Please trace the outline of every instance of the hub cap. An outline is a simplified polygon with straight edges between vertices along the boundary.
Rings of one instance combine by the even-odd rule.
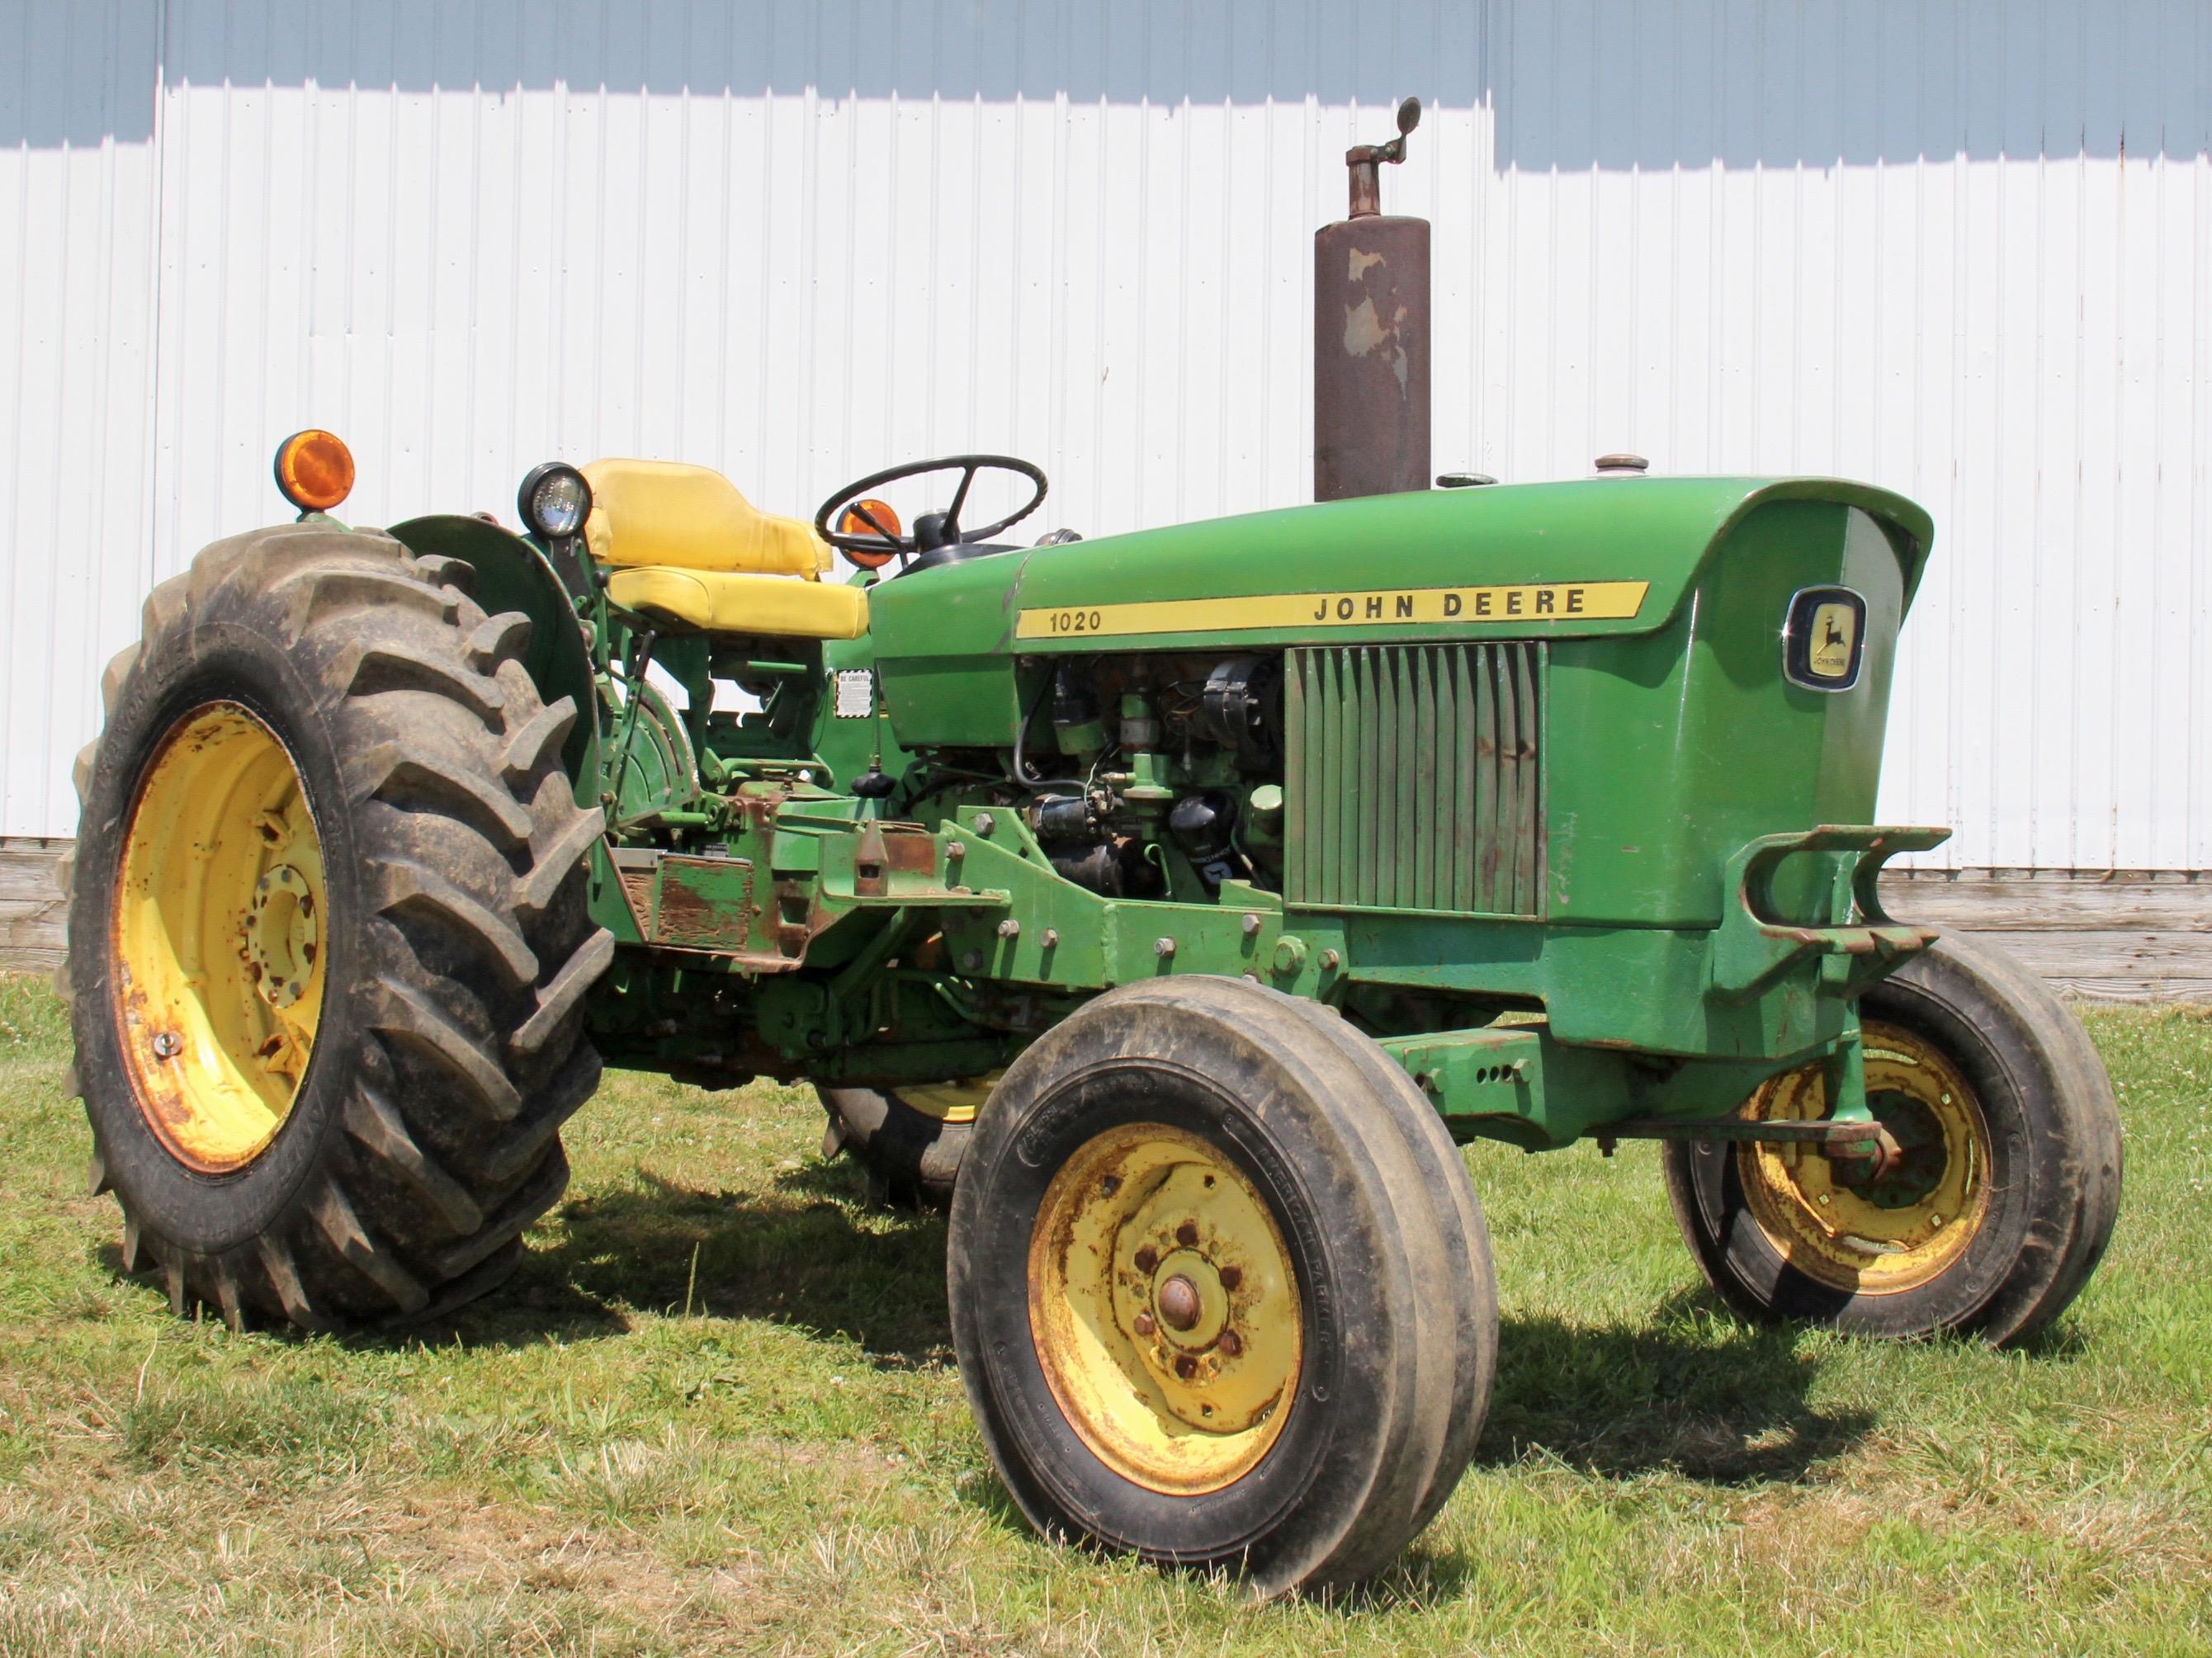
[[[1979,1100],[1972,1088],[1932,1043],[1900,1027],[1869,1023],[1863,1035],[1869,1108],[1897,1142],[1899,1154],[1887,1165],[1869,1153],[1826,1155],[1808,1145],[1748,1141],[1736,1150],[1739,1172],[1752,1214],[1770,1241],[1798,1270],[1824,1285],[1851,1294],[1894,1294],[1929,1282],[1953,1264],[1972,1241],[1986,1213],[1990,1186],[1989,1132]],[[1744,1114],[1757,1119],[1821,1120],[1828,1109],[1820,1068],[1816,1065],[1771,1080],[1754,1095]]]
[[[137,1101],[149,1124],[179,1161],[204,1174],[240,1169],[264,1151],[290,1112],[311,1056],[324,993],[325,884],[320,843],[292,756],[269,727],[240,704],[216,701],[185,714],[166,733],[140,783],[125,834],[113,914],[117,1029]]]
[[[1048,1383],[1068,1422],[1097,1455],[1126,1478],[1162,1493],[1194,1494],[1224,1488],[1255,1466],[1278,1438],[1295,1395],[1304,1347],[1298,1285],[1279,1229],[1255,1187],[1215,1148],[1199,1136],[1157,1124],[1112,1129],[1087,1143],[1057,1174],[1048,1190],[1031,1240],[1028,1272],[1031,1332]]]

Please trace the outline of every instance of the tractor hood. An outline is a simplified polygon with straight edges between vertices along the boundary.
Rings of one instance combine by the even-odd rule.
[[[1899,556],[1904,599],[1909,604],[1933,533],[1929,517],[1910,500],[1870,486],[1832,479],[1682,478],[1601,479],[1373,496],[1210,520],[969,561],[881,584],[871,594],[874,653],[879,661],[1023,653],[1244,645],[1516,635],[1555,637],[1648,633],[1667,624],[1735,525],[1771,502],[1809,501],[1862,509],[1881,527]]]

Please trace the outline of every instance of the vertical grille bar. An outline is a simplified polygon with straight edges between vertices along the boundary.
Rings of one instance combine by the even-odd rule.
[[[1536,916],[1544,911],[1544,827],[1540,732],[1544,653],[1541,642],[1314,647],[1287,653],[1287,900],[1294,904]]]

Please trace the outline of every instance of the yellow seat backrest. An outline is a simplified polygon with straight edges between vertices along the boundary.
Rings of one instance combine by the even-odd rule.
[[[606,458],[581,468],[592,491],[592,508],[584,529],[591,556],[602,563],[627,568],[659,567],[731,574],[800,575],[812,580],[832,568],[830,550],[806,521],[766,513],[749,502],[730,481],[712,469],[678,463]]]

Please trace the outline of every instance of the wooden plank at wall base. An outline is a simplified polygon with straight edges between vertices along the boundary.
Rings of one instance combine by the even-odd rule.
[[[2009,952],[2068,994],[2094,999],[2212,1003],[2212,872],[2069,872],[1970,869],[1893,872],[1883,880],[1885,902],[1898,918],[1968,932]],[[61,961],[65,947],[65,907],[57,884],[57,867],[71,843],[63,839],[0,839],[0,969],[51,969]]]
[[[67,840],[9,837],[0,841],[0,969],[52,969],[64,959],[66,927],[65,904],[58,886],[58,865],[72,842]]]

